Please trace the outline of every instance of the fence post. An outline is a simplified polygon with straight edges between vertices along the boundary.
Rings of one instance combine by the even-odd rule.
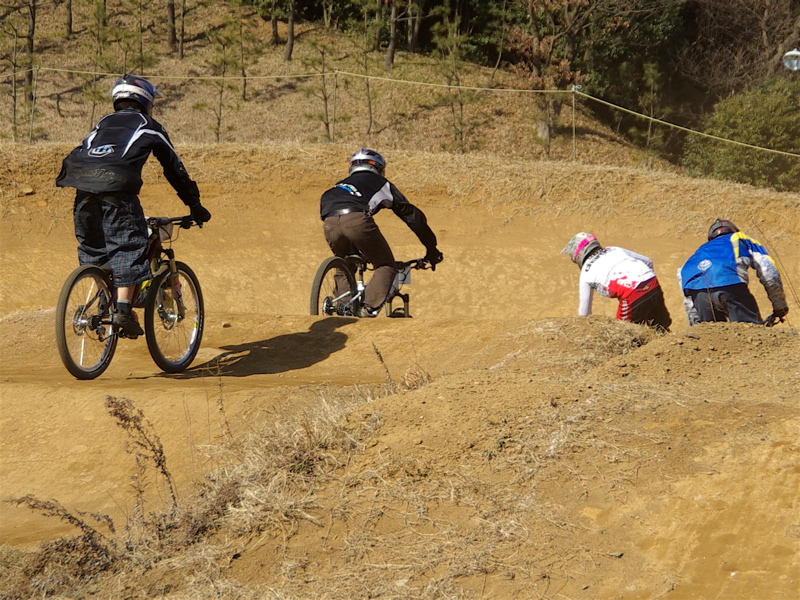
[[[335,144],[335,132],[337,109],[337,102],[338,80],[338,72],[335,68],[334,73],[334,80],[333,103],[333,114],[331,130],[331,142]]]
[[[37,89],[39,65],[33,67],[33,81],[32,100],[30,112],[29,140],[29,144],[32,144],[32,140],[34,124],[34,118],[36,107]]]
[[[577,150],[576,127],[576,92],[583,87],[579,85],[573,85],[571,89],[572,91],[572,127],[573,147],[572,160],[575,161],[577,160]]]

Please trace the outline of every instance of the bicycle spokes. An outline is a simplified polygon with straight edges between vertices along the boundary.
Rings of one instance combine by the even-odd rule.
[[[71,374],[80,379],[91,379],[98,376],[108,367],[116,345],[117,337],[112,331],[111,323],[112,293],[109,283],[104,272],[93,266],[83,266],[75,270],[67,279],[63,287],[57,304],[56,315],[56,342],[62,361]]]
[[[199,283],[195,275],[187,265],[177,262],[178,271],[173,274],[166,274],[157,279],[145,308],[145,330],[149,350],[154,360],[163,370],[173,373],[182,371],[190,364],[199,349],[202,336],[204,317],[203,301]]]

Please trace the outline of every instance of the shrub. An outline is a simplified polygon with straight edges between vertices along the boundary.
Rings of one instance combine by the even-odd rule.
[[[800,83],[786,80],[771,80],[763,85],[745,92],[733,95],[717,103],[712,114],[707,118],[704,128],[704,133],[747,144],[800,155]],[[800,158],[772,152],[760,151],[748,147],[697,136],[688,141],[684,157],[684,164],[690,174],[729,180],[785,191],[800,189]]]

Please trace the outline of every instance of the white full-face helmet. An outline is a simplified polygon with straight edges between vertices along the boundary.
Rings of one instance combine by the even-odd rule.
[[[365,148],[361,148],[349,158],[349,175],[359,171],[371,171],[380,175],[384,175],[386,166],[386,161],[379,153],[373,150]]]
[[[598,240],[592,233],[580,232],[573,237],[560,253],[569,255],[572,261],[582,268],[585,261],[594,251],[602,248]]]

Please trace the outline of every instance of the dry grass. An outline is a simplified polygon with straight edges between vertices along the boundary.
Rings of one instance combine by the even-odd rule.
[[[443,599],[480,597],[488,582],[501,598],[504,583],[533,597],[554,598],[565,583],[602,578],[607,559],[628,550],[611,539],[600,545],[589,540],[586,521],[558,501],[578,497],[580,506],[624,505],[643,471],[661,473],[663,448],[672,443],[668,432],[652,427],[660,422],[649,413],[677,404],[669,390],[622,378],[622,366],[677,346],[641,327],[600,318],[532,322],[512,333],[524,356],[534,349],[549,355],[545,362],[530,355],[522,365],[500,367],[505,377],[491,378],[492,370],[454,374],[432,382],[422,366],[413,367],[412,385],[396,384],[397,394],[389,383],[369,387],[319,388],[317,402],[303,410],[272,414],[269,422],[212,450],[221,467],[207,477],[196,497],[184,499],[170,529],[156,529],[147,542],[121,551],[120,568],[95,582],[48,575],[46,583],[53,594],[78,594],[94,588],[103,597],[205,599],[209,598],[294,600],[309,597],[334,600],[370,597]],[[480,401],[467,405],[471,418],[444,424],[436,454],[417,448],[404,413],[448,394],[448,405],[462,402],[455,390],[465,394],[483,378]],[[501,410],[491,407],[515,372],[521,381],[537,380],[518,399],[505,398]],[[8,550],[0,555],[0,574],[19,571],[25,557]],[[566,355],[565,367],[542,372],[539,367]],[[242,573],[239,561],[258,566],[256,575]],[[599,377],[595,368],[612,370],[617,378]],[[392,428],[384,428],[384,410],[391,410]],[[56,549],[80,555],[81,548],[63,546]],[[618,397],[637,398],[636,402],[617,402]]]
[[[32,554],[4,547],[0,561],[0,572],[14,576],[1,578],[0,599],[28,598],[30,594],[48,595],[85,592],[90,581],[106,576],[119,566],[128,577],[154,569],[158,571],[178,570],[193,573],[200,590],[207,584],[209,597],[227,590],[224,597],[236,597],[235,586],[219,576],[234,553],[212,538],[223,530],[228,535],[279,535],[284,541],[292,537],[303,520],[321,528],[322,524],[308,512],[317,507],[314,491],[363,447],[363,439],[381,425],[379,413],[351,425],[347,417],[355,408],[386,394],[388,386],[343,389],[320,388],[318,404],[299,413],[276,415],[275,421],[256,429],[240,439],[226,438],[225,446],[209,450],[227,458],[227,465],[208,475],[198,495],[178,504],[163,448],[154,427],[130,400],[107,397],[108,412],[129,435],[129,451],[138,465],[132,485],[136,509],[119,537],[112,521],[104,515],[88,515],[107,527],[109,533],[105,535],[86,521],[86,515],[75,514],[55,501],[42,501],[30,495],[13,501],[43,514],[62,519],[81,530],[81,535],[45,543]],[[165,481],[171,502],[161,509],[146,511],[144,505],[147,472],[153,470]]]
[[[466,93],[465,113],[467,122],[463,144],[456,142],[451,117],[452,93],[442,88],[392,82],[387,79],[445,84],[447,80],[437,59],[400,52],[390,73],[383,70],[383,53],[368,52],[365,59],[357,40],[306,25],[300,28],[293,61],[283,61],[283,47],[260,46],[249,62],[246,100],[242,98],[244,87],[238,78],[230,78],[224,101],[220,142],[258,144],[268,142],[323,143],[333,141],[351,146],[368,145],[394,151],[450,152],[463,150],[528,160],[545,158],[545,151],[536,135],[538,112],[535,97],[528,93],[495,91],[499,88],[526,89],[526,83],[507,73],[465,64],[460,68],[463,85],[496,90]],[[92,41],[86,30],[71,40],[64,40],[61,11],[49,5],[40,7],[37,22],[39,40],[36,113],[31,125],[26,106],[20,106],[20,141],[27,141],[32,130],[34,142],[76,143],[109,107],[103,101],[91,103],[83,88],[95,78],[86,74],[49,71],[47,67],[80,71],[95,71]],[[195,7],[189,23],[189,42],[185,59],[180,62],[167,53],[158,36],[146,43],[156,62],[146,72],[165,94],[156,111],[179,147],[215,142],[215,110],[219,109],[216,86],[196,78],[213,74],[210,63],[214,50],[203,33],[221,25],[227,13],[238,9],[219,4]],[[581,106],[575,121],[579,132],[578,160],[591,163],[645,166],[653,161],[589,117]],[[550,157],[561,160],[571,160],[573,151],[571,108],[561,114]],[[327,45],[326,66],[331,131],[327,133],[320,117],[325,109],[321,97],[320,56],[317,48]],[[333,70],[383,78],[370,80],[372,121],[370,125],[365,79],[342,74],[333,77]],[[254,18],[249,23],[253,34],[260,40],[269,39],[269,23]],[[102,94],[111,87],[116,76],[106,76],[94,84]],[[78,29],[91,19],[76,6]],[[148,35],[156,36],[164,24],[155,20]],[[1,107],[0,120],[10,122],[10,107]],[[111,60],[122,71],[122,55],[118,52]]]

